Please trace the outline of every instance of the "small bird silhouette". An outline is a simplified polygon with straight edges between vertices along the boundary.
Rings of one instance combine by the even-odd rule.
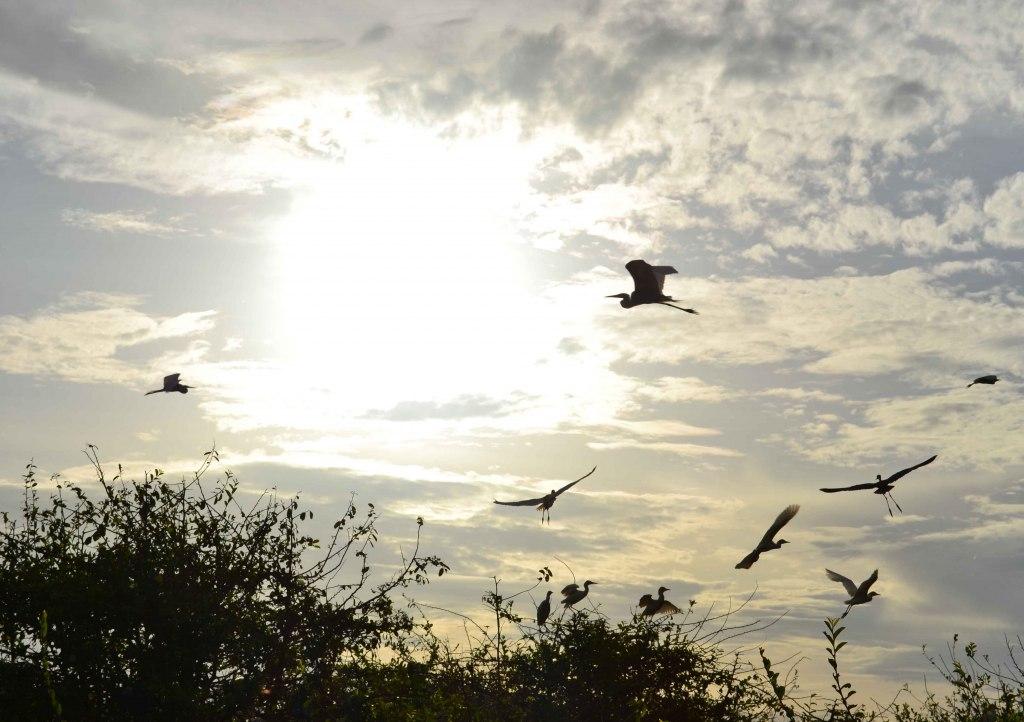
[[[639,601],[638,606],[643,607],[641,614],[644,616],[652,616],[659,614],[671,615],[681,611],[678,607],[671,602],[665,599],[664,593],[671,590],[663,586],[658,588],[658,597],[654,598],[649,594],[644,594]]]
[[[977,384],[993,385],[1000,379],[995,375],[986,375],[977,378],[966,386],[969,388],[974,385]]]
[[[164,392],[165,393],[178,392],[183,394],[187,394],[189,389],[194,387],[181,384],[179,380],[181,373],[176,373],[164,377],[163,382],[163,388],[147,392],[143,395],[147,395]]]
[[[591,471],[578,479],[564,486],[557,490],[551,490],[550,493],[542,497],[535,498],[516,501],[503,501],[493,500],[495,504],[514,506],[534,506],[542,512],[541,522],[544,523],[545,517],[550,524],[550,510],[558,496],[596,471],[596,465]]]
[[[538,626],[544,626],[550,614],[551,608],[550,598],[553,592],[548,590],[544,600],[538,605],[536,618]]]
[[[567,585],[562,591],[563,598],[561,602],[564,608],[568,609],[585,598],[589,592],[589,586],[598,584],[590,580],[585,580],[582,590],[577,584]]]
[[[875,494],[882,495],[886,502],[890,516],[893,516],[889,500],[891,499],[901,513],[902,509],[891,494],[895,482],[904,476],[915,470],[931,463],[936,459],[938,455],[933,456],[918,464],[901,470],[883,480],[880,474],[876,476],[876,482],[859,484],[846,487],[832,488],[821,488],[820,491],[827,493],[873,489]]]
[[[789,543],[785,538],[774,542],[774,536],[788,523],[792,520],[800,509],[799,505],[794,504],[787,507],[781,512],[759,542],[755,549],[734,566],[738,569],[749,569],[759,558],[761,554],[771,550],[780,549],[783,544]]]
[[[664,294],[663,289],[666,275],[678,273],[673,266],[653,266],[642,260],[633,260],[624,265],[634,280],[634,291],[630,294],[623,293],[606,296],[610,298],[621,298],[620,305],[624,308],[631,308],[639,305],[650,304],[659,304],[669,306],[693,314],[698,314],[696,310],[673,305],[670,301],[677,301],[672,297]]]
[[[825,571],[828,578],[833,581],[841,583],[851,598],[843,602],[848,605],[847,614],[851,606],[865,604],[871,601],[874,597],[879,596],[879,593],[873,591],[869,592],[870,587],[878,580],[878,571],[877,569],[863,582],[859,586],[850,579],[827,568]]]

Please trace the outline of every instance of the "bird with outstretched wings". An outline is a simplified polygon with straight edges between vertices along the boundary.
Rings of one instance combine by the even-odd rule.
[[[880,474],[876,476],[876,481],[843,487],[819,488],[821,492],[830,493],[864,490],[874,490],[875,494],[882,495],[885,500],[891,517],[892,512],[889,502],[891,500],[902,513],[902,509],[891,494],[895,482],[915,470],[932,463],[938,456],[934,455],[924,461],[901,470],[883,480]]]
[[[787,540],[774,541],[775,535],[795,517],[801,506],[795,504],[787,507],[780,513],[754,549],[735,566],[739,569],[749,569],[759,558],[763,552],[781,548],[782,544],[788,543]]]
[[[514,501],[505,501],[493,500],[495,504],[510,506],[534,506],[542,512],[542,524],[546,516],[550,522],[549,510],[559,496],[566,491],[595,472],[596,466],[588,472],[588,473],[577,479],[556,490],[552,490],[547,494],[541,497]]]

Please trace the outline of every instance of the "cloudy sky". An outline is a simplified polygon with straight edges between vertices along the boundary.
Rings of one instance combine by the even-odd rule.
[[[881,598],[854,613],[845,658],[859,685],[882,694],[926,671],[919,645],[939,646],[955,632],[998,649],[1003,632],[1019,632],[1024,569],[1024,294],[1023,22],[1015,2],[478,2],[61,2],[3,1],[0,6],[0,475],[7,507],[29,458],[45,472],[81,476],[85,443],[132,469],[191,469],[213,442],[249,488],[301,492],[322,518],[341,511],[351,491],[384,510],[385,563],[425,517],[427,547],[454,567],[424,598],[473,615],[492,574],[516,589],[550,564],[556,588],[569,580],[555,555],[600,584],[592,596],[612,616],[624,616],[638,595],[665,583],[674,599],[726,605],[758,588],[751,611],[789,616],[765,635],[771,649],[806,653],[802,678],[821,679],[820,619],[841,610],[843,590],[823,576],[825,565],[860,580],[879,567]],[[677,267],[666,290],[702,312],[696,317],[653,306],[625,311],[605,295],[631,290],[622,264],[636,257]],[[901,482],[896,497],[908,513],[892,520],[872,494],[824,496],[816,488],[869,481],[937,453],[938,462]],[[782,507],[803,505],[784,536],[792,543],[745,572],[733,569]],[[596,466],[599,471],[558,503],[548,529],[531,509],[497,508],[491,499],[533,497]],[[173,370],[200,388],[186,396],[141,396]],[[964,389],[967,380],[998,372],[1000,384]]]

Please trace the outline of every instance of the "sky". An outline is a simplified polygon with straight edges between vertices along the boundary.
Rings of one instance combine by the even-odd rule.
[[[88,478],[81,450],[91,442],[108,465],[186,474],[213,444],[247,489],[298,493],[325,520],[342,512],[352,493],[383,513],[379,560],[386,570],[424,517],[424,550],[444,557],[454,571],[416,597],[473,616],[493,575],[512,591],[532,585],[540,567],[551,566],[556,590],[576,576],[600,582],[590,595],[614,619],[627,616],[639,595],[665,584],[670,599],[723,608],[757,591],[746,612],[785,619],[748,642],[766,642],[773,659],[797,653],[804,686],[824,690],[821,619],[842,611],[845,592],[823,574],[827,566],[859,581],[878,568],[880,597],[853,612],[841,661],[859,687],[882,697],[928,671],[921,644],[938,651],[955,632],[999,655],[1003,634],[1021,632],[1020,590],[1024,587],[1024,142],[1024,20],[1014,2],[680,2],[589,0],[577,2],[153,2],[0,0],[0,503],[13,508],[25,463],[74,479]],[[660,306],[623,309],[606,295],[632,290],[623,264],[634,258],[676,266],[665,291],[701,311],[696,317]],[[895,493],[906,514],[890,518],[876,495],[822,495],[817,488],[871,481],[935,454],[938,461],[902,480]],[[790,543],[746,571],[734,569],[782,508],[803,507],[783,535]],[[597,472],[558,501],[546,528],[532,509],[496,507],[491,500],[537,496],[596,467]],[[196,388],[187,395],[141,396],[175,371]],[[966,382],[992,372],[1001,382],[967,389]]]

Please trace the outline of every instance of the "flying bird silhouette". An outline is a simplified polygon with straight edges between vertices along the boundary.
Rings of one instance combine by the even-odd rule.
[[[538,626],[544,626],[550,614],[551,608],[550,598],[553,592],[548,589],[545,599],[538,605],[536,618]]]
[[[846,487],[832,488],[820,488],[822,492],[829,493],[873,489],[875,494],[882,495],[885,500],[890,516],[893,516],[889,500],[891,499],[901,513],[902,509],[891,494],[895,482],[904,476],[917,469],[932,463],[938,456],[934,455],[925,461],[897,472],[883,480],[880,474],[876,476],[876,482],[859,484]]]
[[[977,384],[993,385],[1000,379],[995,375],[986,375],[977,378],[966,386],[969,388],[974,385]]]
[[[788,523],[792,520],[800,509],[799,505],[794,504],[787,507],[781,512],[755,548],[734,567],[738,569],[749,569],[759,558],[762,553],[772,550],[780,549],[782,545],[789,542],[784,539],[774,541],[774,536]]]
[[[589,592],[589,586],[598,584],[590,580],[585,580],[582,590],[576,583],[567,585],[562,591],[563,598],[561,602],[565,609],[568,609],[585,598]]]
[[[494,500],[495,504],[511,506],[534,506],[542,512],[541,522],[543,523],[546,517],[549,524],[550,522],[550,509],[558,497],[560,495],[579,482],[588,477],[596,471],[596,465],[592,470],[583,476],[557,490],[551,490],[549,494],[541,497],[516,501],[502,501]]]
[[[850,596],[844,603],[848,606],[847,613],[850,607],[870,602],[874,597],[879,596],[879,593],[873,591],[869,592],[870,587],[878,580],[878,571],[877,569],[863,582],[859,586],[850,579],[829,569],[825,569],[826,574],[829,579],[842,584]]]
[[[659,587],[658,592],[658,597],[654,598],[649,594],[644,594],[639,601],[638,606],[643,607],[642,616],[653,616],[657,614],[664,614],[669,615],[677,613],[681,611],[678,607],[671,602],[665,599],[664,593],[671,590],[664,587]]]
[[[634,291],[630,294],[623,293],[606,296],[610,298],[621,298],[620,305],[624,308],[631,308],[635,306],[647,304],[659,304],[669,306],[693,314],[698,314],[696,310],[673,305],[670,301],[677,301],[672,297],[664,294],[663,289],[666,275],[678,273],[673,266],[653,266],[642,260],[633,260],[624,265],[634,280]]]
[[[163,382],[163,388],[147,392],[143,395],[148,395],[162,392],[167,393],[178,392],[183,394],[187,394],[189,389],[194,387],[181,384],[179,380],[181,373],[175,373],[164,377]]]

